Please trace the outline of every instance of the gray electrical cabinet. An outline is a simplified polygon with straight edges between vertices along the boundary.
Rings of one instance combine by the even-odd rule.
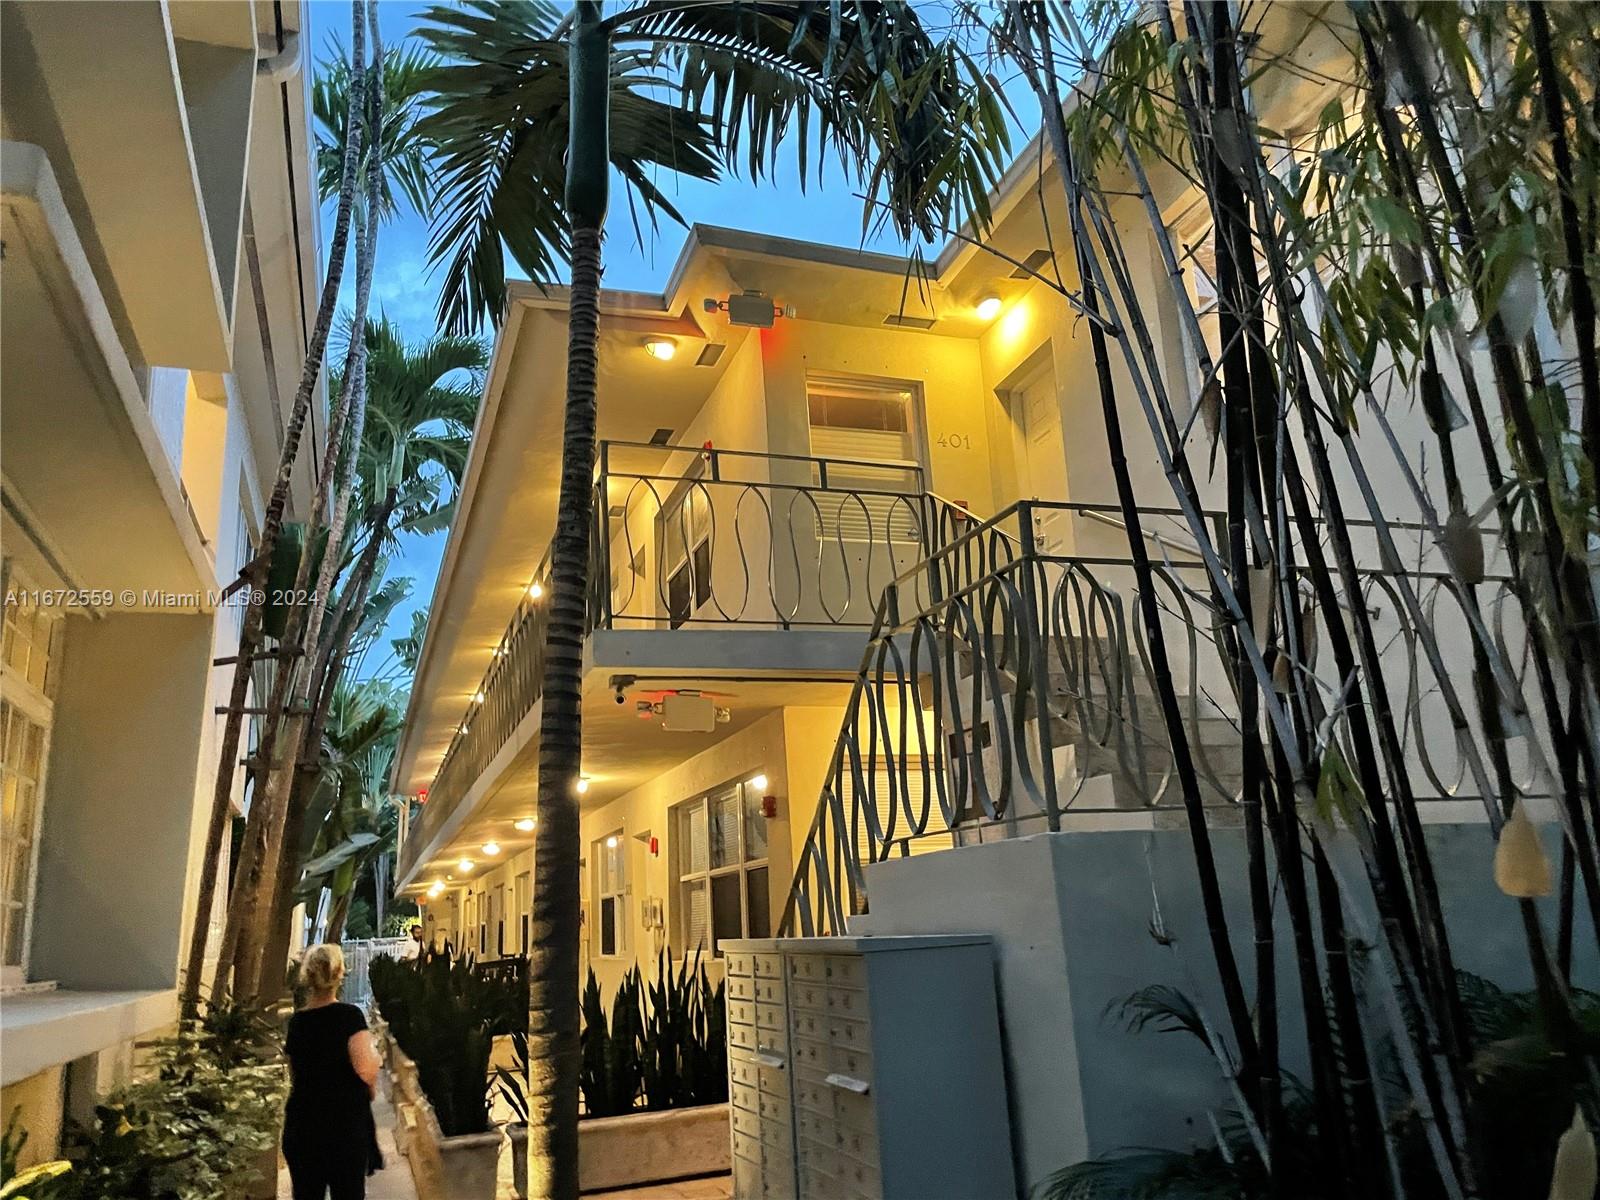
[[[1016,1196],[991,941],[978,935],[772,939],[724,941],[734,1200],[998,1200]]]

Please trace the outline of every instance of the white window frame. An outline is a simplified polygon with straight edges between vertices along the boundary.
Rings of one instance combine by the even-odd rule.
[[[46,668],[42,690],[0,656],[0,694],[16,713],[43,731],[37,777],[34,781],[32,839],[27,852],[27,888],[21,903],[24,914],[18,964],[0,964],[0,988],[18,987],[28,982],[36,910],[39,858],[48,789],[48,771],[53,735],[53,692],[63,633],[60,615],[49,617],[48,641],[44,649]],[[0,921],[5,920],[10,908],[10,880],[3,878],[4,867],[0,867]],[[29,580],[13,572],[8,565],[4,573],[6,590],[33,590]],[[0,854],[9,848],[0,839]]]
[[[762,799],[748,778],[725,784],[671,808],[669,826],[673,852],[672,900],[674,912],[674,931],[680,956],[691,957],[698,951],[719,958],[711,892],[713,879],[737,874],[739,878],[740,937],[750,937],[749,874],[758,869],[766,869],[770,888],[770,830],[764,857],[747,859],[747,822],[750,818],[750,800],[756,800],[755,820],[767,821],[759,806]],[[740,818],[737,831],[735,863],[716,867],[711,866],[711,848],[715,841],[712,831],[712,801],[726,795],[730,789],[738,789]],[[680,834],[689,813],[697,807],[705,808],[707,836],[706,865],[703,870],[691,870],[690,848]],[[689,892],[694,885],[703,885],[706,891],[706,935],[710,945],[698,947],[689,943]]]
[[[847,498],[818,493],[815,500],[822,509],[816,535],[826,541],[916,541],[916,518],[892,495],[903,490],[908,497],[916,492],[914,481],[920,478],[923,487],[931,486],[924,396],[921,383],[880,377],[848,375],[823,371],[808,371],[805,378],[806,428],[811,457],[829,462],[828,488],[841,492],[888,493]],[[839,454],[816,444],[818,429],[867,431],[851,425],[817,424],[812,417],[813,400],[830,394],[845,395],[852,393],[900,400],[905,418],[905,430],[893,431],[904,438],[911,457],[883,457],[867,454]],[[814,465],[812,482],[822,488],[822,463]],[[842,459],[882,466],[848,466]]]
[[[595,910],[593,943],[595,956],[604,959],[626,958],[628,944],[627,929],[627,846],[625,830],[620,827],[594,842],[592,852]],[[607,900],[612,902],[614,943],[608,952],[604,945],[604,911]],[[616,878],[608,881],[604,858],[614,850],[616,854]],[[615,846],[607,846],[614,838]]]

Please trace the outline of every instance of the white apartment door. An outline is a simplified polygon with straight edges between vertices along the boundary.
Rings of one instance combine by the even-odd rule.
[[[1051,366],[1047,363],[1042,369],[1011,391],[1010,402],[1018,446],[1019,483],[1026,498],[1048,501],[1066,501],[1069,496],[1066,462],[1055,376]],[[1069,547],[1070,513],[1045,509],[1034,513],[1034,534],[1039,552],[1047,554],[1064,554]]]

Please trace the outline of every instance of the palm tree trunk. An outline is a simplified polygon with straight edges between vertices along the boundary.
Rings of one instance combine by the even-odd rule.
[[[235,967],[241,993],[254,995],[276,987],[280,972],[263,958],[267,943],[272,940],[281,861],[294,855],[286,854],[303,742],[319,676],[315,670],[327,603],[336,578],[353,477],[365,421],[366,322],[378,235],[378,211],[383,169],[378,123],[382,113],[382,45],[374,2],[367,5],[373,53],[365,92],[366,204],[358,239],[356,292],[340,417],[329,438],[317,515],[331,511],[326,545],[299,643],[306,651],[284,722],[282,740],[288,752],[281,764],[270,763],[260,855],[250,881],[255,887],[248,923],[241,932]],[[294,585],[297,593],[308,583],[313,542],[308,538]]]
[[[582,747],[581,692],[597,415],[596,382],[601,254],[609,172],[609,41],[597,0],[579,0],[570,35],[570,131],[566,201],[572,228],[572,274],[562,471],[552,555],[539,754],[539,835],[536,843],[529,972],[528,1194],[538,1200],[575,1200],[578,1194],[578,1154],[580,830],[577,796]]]
[[[313,710],[298,755],[284,826],[284,851],[279,858],[272,894],[272,907],[263,940],[263,967],[256,991],[259,999],[269,1002],[281,995],[282,975],[266,969],[266,964],[284,961],[287,956],[294,891],[302,865],[297,845],[287,839],[298,836],[305,821],[319,777],[318,765],[332,699],[347,664],[349,645],[374,581],[385,528],[397,502],[397,492],[391,487],[378,514],[374,531],[353,569],[325,644],[313,669],[319,685],[313,695]]]
[[[242,576],[248,597],[221,742],[183,982],[182,1015],[193,1018],[198,1006],[211,913],[215,903],[222,844],[232,809],[232,794],[251,673],[262,643],[264,592],[268,569],[282,525],[299,448],[333,322],[345,259],[355,195],[358,142],[350,135],[344,148],[340,190],[325,279],[300,381],[285,430],[277,476],[264,516],[260,544]],[[347,129],[356,129],[362,91],[363,25],[361,0],[353,0],[352,70]]]
[[[325,931],[322,938],[324,942],[335,943],[341,941],[351,904],[355,894],[355,887],[353,883],[351,887],[333,899]]]

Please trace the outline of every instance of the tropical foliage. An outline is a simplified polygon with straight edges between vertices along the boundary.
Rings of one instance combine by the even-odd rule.
[[[986,219],[988,189],[998,180],[1009,146],[1003,109],[959,47],[924,30],[911,6],[760,3],[686,5],[646,0],[609,11],[609,162],[626,190],[629,217],[637,237],[661,218],[686,222],[657,181],[663,171],[708,181],[730,172],[763,179],[789,158],[796,162],[802,187],[821,181],[829,165],[867,193],[862,227],[889,222],[902,237],[933,241],[972,215]],[[530,280],[551,282],[570,255],[571,216],[564,199],[570,131],[569,44],[563,6],[541,0],[470,0],[426,9],[418,35],[439,62],[429,77],[419,135],[436,147],[437,193],[432,256],[443,271],[439,315],[445,329],[467,331],[499,318],[505,303],[504,249]]]
[[[416,1065],[419,1084],[429,1099],[445,1136],[482,1132],[489,1128],[489,1108],[495,1078],[489,1069],[496,1036],[526,1037],[526,997],[515,976],[487,975],[476,968],[470,955],[456,956],[448,946],[441,950],[425,949],[415,962],[403,962],[382,956],[373,959],[368,970],[374,1000],[396,1044]]]
[[[705,965],[698,956],[680,961],[675,971],[665,948],[658,957],[655,980],[647,985],[637,965],[628,970],[615,995],[608,1022],[595,973],[590,969],[581,1004],[583,1016],[581,1085],[585,1115],[591,1117],[718,1103],[727,1100],[726,1015],[724,983],[711,986]]]
[[[1557,1047],[1542,1024],[1535,994],[1506,991],[1473,974],[1459,977],[1459,992],[1478,1050],[1472,1065],[1473,1099],[1494,1132],[1481,1143],[1486,1164],[1483,1194],[1507,1200],[1548,1200],[1557,1141],[1570,1122],[1575,1096],[1592,1105],[1595,1089],[1582,1065]],[[1301,1200],[1330,1200],[1344,1194],[1341,1182],[1322,1171],[1325,1152],[1312,1098],[1299,1078],[1285,1072],[1283,1082],[1287,1121],[1269,1173],[1236,1110],[1221,1117],[1214,1142],[1182,1151],[1147,1148],[1123,1150],[1061,1170],[1040,1188],[1040,1200],[1261,1200],[1279,1193]],[[1414,1109],[1395,1113],[1388,1170],[1403,1193],[1419,1200],[1435,1200],[1446,1195],[1431,1167],[1423,1129]],[[1116,1015],[1132,1029],[1194,1036],[1209,1059],[1209,1048],[1193,1002],[1172,989],[1148,989],[1119,1004]],[[1574,995],[1586,1040],[1593,1046],[1600,1037],[1600,995],[1580,991]],[[1389,1046],[1379,1052],[1379,1081],[1390,1094],[1403,1094],[1406,1085]],[[1361,1031],[1338,1029],[1337,1038],[1359,1037]]]
[[[1576,943],[1600,930],[1600,703],[1600,623],[1594,591],[1600,415],[1593,293],[1600,192],[1592,87],[1598,11],[1593,5],[1365,3],[1325,7],[1202,3],[966,6],[969,18],[1036,93],[1067,225],[1058,235],[1081,285],[1066,297],[1085,317],[1109,457],[1139,594],[1141,630],[1186,815],[1221,1011],[1191,1014],[1237,1100],[1230,1130],[1192,1157],[1155,1152],[1083,1168],[1074,1194],[1140,1194],[1114,1178],[1140,1177],[1160,1195],[1547,1195],[1557,1137],[1594,1147],[1574,1108],[1594,1127],[1592,1000],[1573,986]],[[1415,769],[1414,723],[1384,666],[1390,638],[1371,604],[1381,591],[1405,628],[1444,716],[1465,791],[1483,799],[1486,860],[1521,936],[1532,994],[1488,1004],[1532,1023],[1528,1038],[1489,1041],[1469,988],[1457,988],[1454,947],[1417,795],[1434,783]],[[1182,586],[1207,608],[1237,708],[1249,937],[1232,928],[1246,913],[1226,904],[1177,697],[1152,563],[1128,459],[1152,449],[1200,565]],[[1540,1058],[1545,1094],[1510,1112],[1491,1085],[1508,1066],[1488,1058],[1511,1044]],[[1558,873],[1523,798],[1552,800],[1562,836]],[[1153,246],[1165,287],[1136,286],[1128,262]],[[1181,371],[1158,351],[1158,330],[1184,343]],[[1361,867],[1349,872],[1331,846],[1350,835]],[[1504,635],[1511,612],[1528,631],[1516,650]],[[1444,603],[1458,616],[1459,637],[1445,645]],[[1299,986],[1279,990],[1283,965]]]
[[[183,1022],[175,1033],[144,1048],[138,1079],[115,1089],[96,1106],[89,1125],[70,1125],[63,1138],[63,1154],[71,1170],[52,1169],[32,1176],[23,1191],[22,1175],[13,1180],[19,1200],[205,1200],[244,1194],[258,1183],[263,1153],[274,1149],[288,1081],[274,1027],[262,1011],[221,1004],[209,1008],[203,1020]]]

